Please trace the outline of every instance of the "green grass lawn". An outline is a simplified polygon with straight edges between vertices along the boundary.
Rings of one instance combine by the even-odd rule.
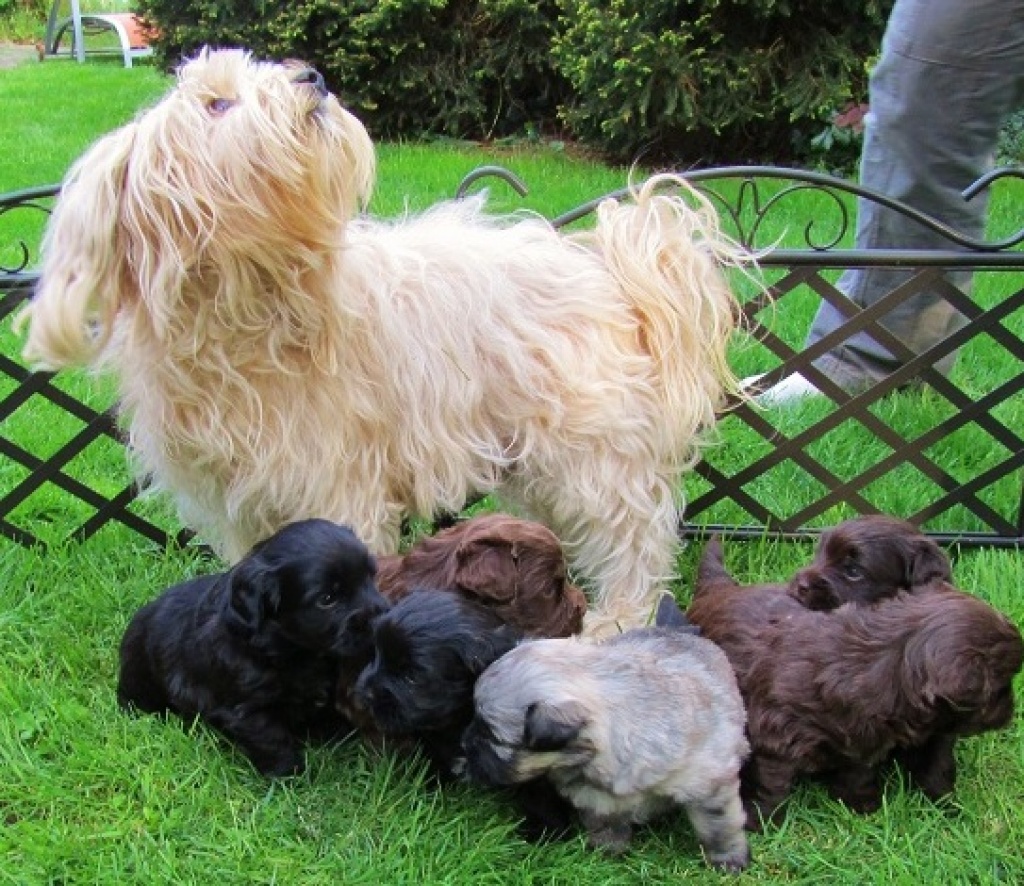
[[[439,790],[427,785],[419,762],[372,755],[356,741],[312,749],[305,775],[272,783],[258,776],[245,760],[204,727],[123,715],[114,700],[118,642],[131,613],[165,587],[212,566],[195,552],[159,550],[114,524],[83,545],[57,544],[44,554],[0,541],[0,883],[21,884],[495,884],[657,884],[728,881],[703,866],[685,816],[672,817],[641,831],[632,852],[615,859],[590,851],[578,840],[536,847],[517,838],[512,812],[498,797],[467,787]],[[1011,884],[1024,882],[1024,723],[1019,713],[1009,729],[960,743],[957,796],[940,808],[891,779],[882,811],[859,818],[812,786],[798,791],[783,824],[751,839],[755,861],[739,883],[872,884]],[[145,64],[127,71],[113,63],[49,61],[0,72],[0,104],[6,117],[0,136],[0,193],[57,181],[87,144],[157,98],[170,82]],[[480,164],[504,164],[524,179],[532,191],[522,200],[498,180],[489,184],[497,208],[525,207],[552,216],[624,183],[629,170],[605,168],[545,146],[478,150],[463,145],[382,145],[378,191],[372,210],[386,215],[418,209],[452,194],[461,177]],[[957,581],[1024,623],[1024,557],[1015,551],[966,551],[954,562]],[[740,580],[781,580],[808,557],[807,547],[766,539],[727,547],[728,563]],[[44,456],[71,429],[49,414],[21,409],[4,421],[3,432]],[[89,450],[74,470],[113,491],[128,482],[123,452],[113,444]],[[82,516],[66,496],[54,492],[32,507],[31,524],[46,537],[61,538]],[[981,344],[957,367],[957,382],[980,393],[1009,370]],[[816,304],[804,296],[777,309],[772,323],[787,340],[798,342]],[[892,399],[904,425],[927,424],[949,406],[919,393]],[[833,468],[874,457],[863,438],[851,430],[830,440],[826,454]],[[756,495],[783,508],[802,497],[801,477],[772,474],[761,479]],[[999,189],[993,208],[993,228],[1011,230],[1020,224],[1021,189]],[[911,477],[891,477],[875,493],[897,510],[924,493]],[[730,424],[710,456],[726,462],[759,443]],[[967,437],[939,455],[953,474],[968,462],[989,456]],[[59,382],[104,406],[111,394],[85,377],[69,375]],[[740,374],[764,368],[758,346],[738,341],[734,361]],[[692,545],[680,555],[678,594],[685,601],[698,549]],[[1020,498],[1020,473],[994,494],[993,506],[1010,509]],[[798,202],[777,232],[789,237],[814,210]],[[796,433],[813,405],[773,419]],[[978,280],[981,299],[998,299],[1004,281]],[[0,350],[16,357],[18,342],[4,323]],[[1009,426],[1024,427],[1020,402],[1004,411]],[[144,505],[172,520],[165,502]],[[34,241],[39,232],[31,226],[17,233]],[[9,231],[0,217],[0,250]],[[0,458],[0,484],[11,466]]]

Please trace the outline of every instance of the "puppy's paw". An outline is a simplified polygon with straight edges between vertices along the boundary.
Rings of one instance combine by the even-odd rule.
[[[706,860],[710,866],[725,873],[738,873],[744,870],[749,866],[751,859],[749,848],[745,843],[742,847],[723,855],[707,853]]]
[[[570,802],[560,795],[551,783],[545,778],[539,778],[510,787],[509,792],[519,812],[523,817],[518,829],[519,835],[529,842],[546,842],[567,839],[575,833],[578,822],[578,817],[575,809]]]
[[[948,798],[954,791],[957,770],[954,750],[956,737],[948,735],[938,735],[920,747],[904,749],[896,752],[895,758],[900,767],[906,771],[910,784],[920,790],[926,797],[935,802]]]
[[[882,789],[876,767],[853,767],[835,773],[825,781],[829,794],[855,812],[864,815],[877,811],[882,805]]]
[[[259,751],[248,754],[249,758],[258,771],[264,776],[270,778],[288,777],[300,775],[305,771],[305,757],[301,749],[296,748],[280,749],[273,751]]]
[[[619,855],[627,852],[631,844],[632,828],[628,821],[605,819],[600,821],[591,818],[585,822],[587,829],[587,841],[593,847],[611,855]]]
[[[881,795],[858,794],[847,795],[836,794],[836,798],[842,802],[852,811],[861,815],[867,815],[875,812],[882,806]]]

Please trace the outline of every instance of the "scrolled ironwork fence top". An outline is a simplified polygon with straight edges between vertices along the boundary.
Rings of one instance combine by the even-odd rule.
[[[773,244],[758,244],[758,236],[767,220],[786,199],[799,192],[814,191],[828,199],[837,214],[837,220],[828,239],[818,239],[814,234],[816,220],[809,220],[804,229],[804,245],[814,253],[834,250],[850,231],[851,218],[847,197],[872,201],[909,218],[948,241],[951,246],[977,253],[1001,253],[1024,243],[1024,226],[1009,237],[990,241],[970,237],[931,216],[887,195],[833,175],[801,169],[767,166],[729,166],[679,172],[678,177],[696,187],[732,225],[739,243],[752,251],[764,251]],[[455,195],[460,198],[467,196],[471,186],[488,177],[501,178],[522,197],[529,192],[523,180],[504,167],[491,165],[473,170],[463,179]],[[587,201],[550,220],[557,229],[580,220],[593,213],[604,200],[628,198],[633,190],[628,185]],[[965,202],[974,199],[1003,177],[1024,180],[1024,168],[1004,167],[987,173],[961,192]],[[859,254],[879,257],[888,264],[905,253],[916,257],[929,250],[844,250],[844,260]],[[710,185],[731,180],[740,184],[733,198]],[[761,184],[766,181],[783,182],[783,188],[765,194]],[[788,261],[794,250],[780,250]],[[961,260],[947,254],[943,260],[953,259],[954,265]],[[976,255],[966,261],[977,264]]]

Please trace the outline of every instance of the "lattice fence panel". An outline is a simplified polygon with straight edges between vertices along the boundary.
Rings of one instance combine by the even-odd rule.
[[[860,252],[849,248],[855,197],[876,199],[902,212],[907,209],[836,179],[797,171],[762,167],[704,170],[686,175],[714,202],[729,231],[753,252],[778,241],[786,231],[776,220],[777,210],[796,193],[815,195],[802,224],[805,246],[772,250],[760,260],[770,291],[745,290],[746,341],[736,344],[736,366],[764,371],[763,388],[799,371],[827,395],[791,406],[766,408],[738,399],[720,417],[722,445],[710,447],[686,483],[688,506],[681,534],[695,535],[714,530],[731,537],[805,537],[854,514],[884,511],[915,521],[936,538],[970,544],[1024,547],[1024,256],[1019,249],[1024,230],[996,243],[969,243],[950,232],[951,250],[939,252]],[[58,188],[46,187],[0,197],[0,535],[24,545],[88,538],[113,522],[122,524],[157,546],[190,541],[164,499],[138,495],[112,417],[113,391],[82,375],[30,373],[17,357],[21,339],[11,329],[17,309],[30,294],[35,278],[31,242],[36,244]],[[907,362],[873,389],[851,397],[810,365],[818,355],[863,329]],[[924,289],[937,291],[969,320],[965,327],[925,353],[914,355],[878,322],[888,309]],[[850,305],[835,284],[842,269],[860,266],[911,269],[907,279],[869,312]],[[847,315],[846,325],[811,348],[803,349],[803,332],[822,299]],[[553,220],[561,227],[584,220],[602,197]],[[947,378],[933,368],[934,361],[957,350],[957,369]],[[950,281],[949,270],[972,271],[974,284],[969,294]],[[467,176],[459,193],[483,176],[508,173],[489,167]],[[788,315],[801,320],[796,325],[779,322]],[[906,389],[917,378],[925,384]]]
[[[37,242],[40,228],[51,207],[56,188],[46,188],[0,199],[0,231],[14,231],[10,239],[0,236],[0,535],[26,546],[87,539],[111,523],[120,523],[158,546],[187,543],[192,534],[181,529],[166,502],[141,495],[128,470],[124,448],[113,419],[114,396],[110,386],[76,373],[31,373],[19,359],[20,338],[12,328],[20,306],[29,297],[34,279],[28,242]]]

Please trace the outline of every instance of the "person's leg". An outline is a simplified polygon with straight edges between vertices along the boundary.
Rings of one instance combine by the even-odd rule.
[[[960,193],[990,168],[1002,121],[1024,100],[1024,5],[1018,0],[897,0],[888,24],[878,65],[872,73],[860,177],[864,186],[901,201],[974,238],[983,237],[987,205],[985,193],[965,202]],[[921,352],[959,328],[965,319],[937,294],[925,292],[906,301],[884,317],[883,324],[913,351]],[[867,199],[858,202],[857,249],[896,248],[945,249],[956,247],[942,236]],[[814,363],[841,386],[856,391],[887,375],[899,364],[887,349],[862,332]],[[837,287],[858,306],[868,308],[905,280],[910,272],[856,268],[843,274]],[[811,345],[844,323],[844,315],[828,303],[822,303],[806,341]],[[784,380],[799,394],[813,392],[801,376]],[[970,285],[966,274],[952,277],[959,286]],[[947,372],[953,361],[952,354],[939,368]]]

